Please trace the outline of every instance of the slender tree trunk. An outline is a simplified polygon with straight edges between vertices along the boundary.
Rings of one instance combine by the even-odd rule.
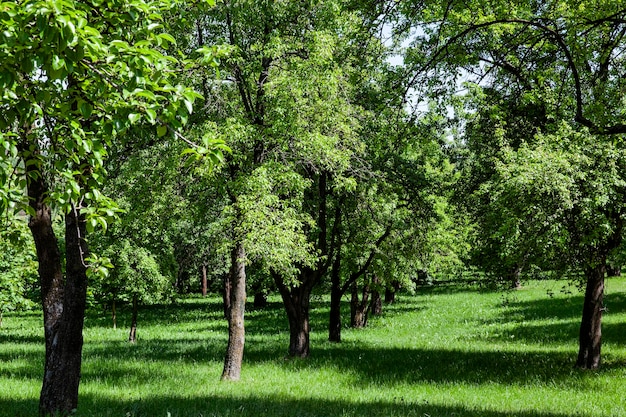
[[[521,265],[515,265],[511,271],[509,275],[509,280],[512,289],[521,289],[522,287],[521,283],[521,279],[520,279],[523,268]]]
[[[340,273],[341,265],[341,249],[338,244],[337,250],[331,271],[331,294],[330,305],[329,328],[329,341],[338,343],[341,342],[341,329],[342,325],[341,318],[341,301],[343,294],[341,286],[341,277]]]
[[[597,266],[588,268],[585,274],[587,280],[579,338],[579,351],[576,366],[586,369],[596,369],[600,366],[601,352],[601,326],[603,306],[604,286],[606,267],[604,262],[600,262]]]
[[[116,313],[116,301],[114,297],[112,300],[111,309],[112,307],[112,317],[113,329],[116,329],[117,314]]]
[[[134,293],[132,301],[132,309],[131,324],[128,341],[131,343],[136,343],[137,339],[137,330],[138,308],[138,297]]]
[[[245,334],[244,320],[246,295],[245,251],[242,243],[238,243],[231,256],[231,278],[230,307],[228,311],[229,337],[224,364],[224,367],[221,379],[234,381],[240,379],[241,370],[244,350]]]
[[[201,286],[202,296],[205,297],[207,296],[208,290],[207,268],[207,267],[206,263],[203,263],[201,269]]]
[[[352,287],[351,298],[351,327],[356,328],[362,328],[367,325],[369,305],[370,288],[368,284],[365,284],[363,288],[361,301],[360,299],[359,301],[358,286],[355,281]]]
[[[371,294],[372,298],[371,299],[369,310],[373,316],[382,315],[382,299],[380,293],[376,288],[377,288],[380,282],[379,278],[375,274],[373,280],[374,288]]]

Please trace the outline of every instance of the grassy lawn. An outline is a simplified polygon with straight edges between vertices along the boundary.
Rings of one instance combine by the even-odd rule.
[[[287,320],[276,297],[265,310],[248,310],[245,362],[240,383],[219,382],[227,336],[219,298],[182,300],[177,306],[149,307],[140,313],[137,345],[126,343],[129,314],[122,310],[117,329],[112,329],[108,315],[93,310],[86,319],[83,371],[78,416],[473,416],[501,417],[508,416],[626,416],[623,394],[626,371],[626,278],[608,280],[604,324],[603,367],[597,373],[574,369],[582,295],[575,287],[556,281],[528,282],[522,290],[504,293],[459,287],[422,288],[414,295],[400,295],[396,304],[384,307],[384,315],[372,318],[368,328],[360,330],[344,329],[342,344],[327,343],[328,304],[315,299],[312,315],[312,357],[307,360],[284,360],[288,342]],[[35,416],[43,369],[43,341],[40,314],[8,314],[0,331],[0,416]],[[346,315],[349,311],[348,304],[342,306]]]

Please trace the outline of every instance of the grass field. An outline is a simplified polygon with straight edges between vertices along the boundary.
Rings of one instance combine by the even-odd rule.
[[[227,334],[218,298],[180,300],[177,306],[155,306],[141,310],[137,345],[126,343],[128,316],[123,310],[116,330],[112,329],[109,317],[98,311],[90,312],[86,320],[83,369],[78,416],[422,416],[553,417],[576,416],[626,416],[626,278],[608,280],[603,333],[604,337],[602,370],[591,372],[574,369],[582,295],[576,288],[557,281],[528,282],[522,290],[503,293],[464,287],[423,287],[414,295],[400,295],[396,304],[385,307],[383,316],[372,318],[368,328],[360,330],[344,329],[342,344],[327,343],[328,305],[320,299],[314,300],[312,316],[312,356],[306,360],[284,360],[288,339],[286,318],[276,298],[267,309],[247,311],[247,334],[242,381],[234,383],[219,382]],[[43,341],[40,314],[8,314],[0,331],[0,416],[36,416],[43,366]]]

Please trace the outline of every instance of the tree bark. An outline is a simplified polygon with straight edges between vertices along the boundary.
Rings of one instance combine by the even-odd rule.
[[[384,300],[386,304],[391,304],[395,303],[395,290],[394,292],[391,288],[387,287],[385,291],[385,295]]]
[[[589,267],[586,272],[586,288],[579,337],[579,351],[576,365],[581,368],[586,369],[596,369],[600,366],[601,352],[601,326],[603,306],[604,284],[606,270],[606,266],[604,260],[594,267]]]
[[[138,299],[135,293],[132,300],[132,309],[131,324],[128,341],[131,343],[136,343],[137,337],[137,329],[138,307]]]
[[[373,283],[375,287],[372,291],[371,296],[372,296],[369,309],[372,315],[377,316],[382,314],[382,299],[380,293],[376,288],[380,282],[379,278],[375,274],[373,278]]]
[[[313,276],[315,271],[308,269],[303,271],[301,280],[299,285],[288,287],[284,284],[283,279],[277,274],[273,274],[274,278],[284,304],[288,319],[290,332],[290,337],[288,355],[290,357],[307,358],[310,354],[310,324],[309,319],[310,299],[311,291],[316,280]]]
[[[329,327],[329,341],[338,343],[341,342],[341,329],[342,325],[341,318],[341,300],[344,292],[341,287],[341,246],[338,244],[335,257],[331,271],[331,293],[330,304]]]
[[[235,381],[240,379],[241,370],[244,350],[245,334],[244,320],[246,296],[245,250],[242,243],[238,243],[233,251],[231,255],[231,273],[230,306],[228,310],[229,338],[225,357],[223,373],[221,379]]]
[[[112,317],[113,329],[116,329],[117,316],[116,305],[116,301],[114,297],[112,300],[111,309],[112,307]]]
[[[267,294],[261,289],[259,289],[255,291],[254,295],[253,306],[256,308],[263,308],[267,306]]]
[[[361,301],[360,299],[359,301],[358,286],[355,281],[352,287],[351,296],[351,327],[356,328],[364,328],[367,324],[369,308],[369,302],[370,288],[368,284],[365,284],[363,288]]]
[[[85,224],[84,217],[75,207],[65,216],[66,254],[66,278],[63,284],[59,266],[50,264],[51,258],[45,257],[52,254],[52,259],[57,259],[58,245],[53,249],[50,233],[52,228],[48,220],[40,218],[31,221],[32,225],[33,235],[37,234],[40,241],[39,245],[50,245],[40,259],[40,269],[58,270],[52,282],[45,282],[42,275],[42,294],[44,298],[44,322],[46,341],[46,357],[44,378],[40,398],[39,412],[43,415],[66,414],[77,408],[82,355],[84,315],[86,307],[87,269],[85,262],[88,253],[85,237]],[[42,241],[42,234],[47,235],[47,244]],[[43,275],[47,275],[49,271],[44,271]],[[49,209],[44,218],[49,216]],[[36,224],[42,220],[44,224]]]
[[[204,263],[203,262],[201,269],[201,288],[202,296],[205,297],[207,296],[208,290],[207,268],[207,265]]]
[[[511,287],[511,289],[520,289],[522,288],[521,281],[521,273],[523,269],[523,266],[519,265],[515,265],[511,271],[509,275],[509,280]]]
[[[39,413],[43,416],[70,413],[77,408],[83,338],[82,333],[86,303],[86,268],[84,260],[87,255],[84,218],[76,208],[65,216],[66,252],[66,280],[63,279],[61,252],[53,229],[51,211],[45,200],[49,192],[48,186],[42,173],[36,155],[29,148],[29,133],[25,130],[20,147],[26,169],[27,191],[32,212],[29,222],[29,227],[34,240],[38,261],[38,269],[41,291],[44,328],[45,350],[45,366],[39,405]]]

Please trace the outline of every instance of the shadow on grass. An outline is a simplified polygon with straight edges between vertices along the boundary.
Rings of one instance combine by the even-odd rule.
[[[508,417],[513,415],[519,417],[565,417],[570,415],[531,411],[503,411],[472,408],[458,405],[429,404],[427,399],[409,398],[398,398],[391,401],[356,402],[321,399],[296,399],[279,396],[263,397],[205,397],[183,398],[171,396],[143,399],[139,401],[129,402],[116,399],[82,395],[80,399],[76,417],[117,417],[121,416],[134,417],[145,417],[168,416],[175,417],[208,416],[219,417],[246,416],[299,417],[350,416],[391,417],[395,416],[480,417]],[[35,415],[38,405],[36,401],[0,399],[0,410],[4,411],[3,416],[12,417],[23,417]],[[575,414],[582,417],[587,414]]]
[[[477,334],[476,338],[490,340],[516,340],[528,343],[541,344],[571,344],[576,348],[578,341],[580,324],[584,299],[582,295],[576,295],[565,298],[561,297],[549,297],[527,301],[514,301],[508,300],[504,302],[502,312],[499,317],[495,320],[481,322],[481,324],[497,324],[510,325],[511,330],[495,335],[484,337]],[[626,324],[620,323],[607,323],[606,319],[613,315],[626,313],[626,295],[622,293],[614,293],[605,296],[604,304],[607,310],[603,315],[604,320],[602,325],[603,341],[619,344],[626,345]]]

